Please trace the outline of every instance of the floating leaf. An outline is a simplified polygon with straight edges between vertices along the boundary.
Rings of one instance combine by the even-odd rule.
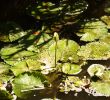
[[[9,74],[9,69],[12,67],[10,66],[9,65],[4,63],[5,62],[0,62],[0,83],[2,83],[10,80],[13,76],[12,77],[10,72]]]
[[[81,47],[77,54],[81,57],[83,58],[81,59],[88,60],[105,60],[110,58],[110,45],[104,42],[92,42],[85,45],[86,46],[81,46]]]
[[[109,89],[110,85],[110,70],[105,70],[101,76],[100,75],[100,79],[94,82],[94,81],[91,82],[89,90],[90,89],[92,92],[91,93],[96,96],[110,96],[110,87]]]
[[[42,67],[41,65],[41,70],[44,70],[45,73],[45,70],[47,74],[48,72],[54,70],[55,66],[55,56],[51,55],[50,55],[48,50],[44,50],[43,52],[39,53],[39,62],[40,60]]]
[[[32,44],[28,46],[27,50],[37,52],[39,52],[39,48],[40,50],[48,48],[53,42],[52,40],[52,36],[51,38],[48,34],[42,33],[36,37],[38,38],[34,40],[36,41],[32,41],[34,42],[26,40],[27,42],[28,44],[28,42],[32,42]],[[35,34],[35,36],[36,36],[36,35]],[[24,40],[24,42],[25,42],[25,41]]]
[[[103,75],[105,68],[106,67],[100,64],[93,64],[91,65],[90,65],[88,69],[87,70],[87,71],[91,77],[96,75],[97,76],[99,77]]]
[[[96,94],[97,96],[110,96],[110,88],[109,88],[110,87],[110,80],[108,82],[98,81],[98,82],[93,82],[90,84],[90,89],[92,89],[94,91],[93,94]],[[95,93],[94,92],[95,92]]]
[[[75,41],[63,39],[64,40],[60,40],[56,42],[49,47],[49,51],[50,55],[56,55],[56,60],[56,61],[60,60],[66,62],[69,60],[72,62],[78,62],[79,59],[77,55],[77,51],[79,48],[79,46]],[[56,51],[56,54],[55,53]]]
[[[103,21],[107,24],[107,28],[109,28],[110,30],[110,16],[102,16],[101,19]]]
[[[17,63],[12,67],[10,68],[11,70],[14,74],[16,76],[24,72],[30,71],[29,70],[25,61],[22,61]]]
[[[70,74],[73,75],[71,74],[75,75],[81,72],[82,69],[80,68],[82,67],[76,64],[66,63],[64,63],[62,67],[62,72],[66,74]]]
[[[76,34],[79,36],[81,36],[81,39],[79,40],[86,41],[93,41],[100,38],[101,37],[107,34],[108,32],[107,26],[101,21],[90,21],[86,23],[85,22],[84,28],[83,26],[81,30],[78,30],[80,31]]]
[[[100,39],[101,42],[106,42],[104,43],[110,44],[110,33],[108,33],[108,34],[104,36],[101,38]]]
[[[28,33],[26,32],[24,32],[20,26],[13,22],[7,22],[5,23],[1,23],[0,26],[0,41],[7,42],[11,42],[16,40],[22,37]]]
[[[55,69],[57,65],[58,67],[58,61],[62,61],[66,62],[69,61],[74,62],[78,62],[78,58],[79,59],[77,55],[77,50],[79,49],[79,45],[75,42],[71,40],[62,39],[64,40],[59,40],[54,42],[53,44],[48,47],[50,48],[45,50],[45,49],[40,53],[39,54],[39,60],[42,64],[42,66],[43,64],[42,69],[45,69],[49,71],[50,70],[54,70],[54,67]]]
[[[19,97],[22,98],[27,98],[28,94],[29,96],[29,93],[33,92],[30,90],[33,89],[38,90],[36,89],[40,90],[38,89],[44,89],[44,85],[46,81],[46,78],[44,77],[45,76],[38,72],[34,73],[27,73],[20,75],[14,79],[13,83],[12,81],[14,93]]]
[[[5,60],[4,61],[8,64],[13,65],[19,61],[20,61],[24,60],[28,58],[35,57],[36,54],[37,56],[37,54],[30,51],[23,50],[20,46],[12,46],[10,47],[6,47],[2,48],[0,54],[1,52],[1,58]]]
[[[34,60],[36,59],[27,59],[26,62],[29,70],[41,70],[41,63],[36,60],[38,59]]]
[[[0,74],[7,73],[8,73],[10,66],[2,62],[0,62]]]

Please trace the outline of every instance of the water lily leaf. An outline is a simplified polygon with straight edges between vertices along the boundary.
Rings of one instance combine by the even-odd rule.
[[[76,64],[66,63],[64,63],[62,67],[62,72],[66,74],[71,74],[75,75],[81,72],[82,69],[80,68],[82,67]]]
[[[7,82],[13,79],[14,76],[12,75],[8,75],[11,73],[4,74],[6,73],[0,75],[0,84],[4,84],[2,83]]]
[[[41,65],[41,70],[45,70],[48,74],[48,71],[52,71],[55,67],[55,56],[51,55],[50,55],[48,50],[44,50],[40,53],[39,54],[39,62],[40,60],[42,67]]]
[[[33,56],[34,58],[36,54],[37,56],[37,54],[30,51],[23,50],[21,47],[17,46],[12,46],[10,47],[6,47],[2,48],[0,54],[1,52],[1,58],[5,60],[4,61],[8,64],[13,65],[19,61],[21,61],[28,58]]]
[[[110,30],[110,16],[102,16],[101,19],[103,21],[107,24],[107,28],[109,28]]]
[[[96,94],[98,96],[110,96],[110,87],[109,89],[110,85],[110,81],[106,82],[100,81],[98,82],[93,82],[90,84],[90,88],[94,91],[93,94],[93,95]],[[95,92],[95,93],[94,94],[94,92]]]
[[[108,34],[104,36],[101,38],[100,39],[101,42],[106,42],[104,43],[110,44],[110,33],[108,33]]]
[[[2,62],[0,62],[0,74],[7,73],[8,73],[10,66]]]
[[[106,6],[104,10],[106,13],[110,14],[110,7],[108,6],[110,6],[108,2],[107,1]]]
[[[91,93],[96,96],[110,96],[110,87],[109,89],[110,85],[110,70],[108,70],[106,69],[100,77],[100,79],[94,82],[94,81],[91,82],[90,87],[89,89],[93,91]]]
[[[43,33],[39,34],[41,35],[38,35],[36,40],[35,41],[34,40],[32,44],[28,46],[27,50],[37,52],[39,52],[39,48],[40,50],[48,48],[53,42],[52,37],[47,34]],[[25,41],[24,40],[24,42],[25,42]],[[28,42],[27,41],[27,43],[28,43]]]
[[[91,65],[90,65],[88,69],[87,70],[87,71],[91,77],[95,75],[99,77],[103,75],[105,68],[106,67],[100,64],[93,64]]]
[[[106,70],[106,72],[105,70],[103,74],[100,78],[105,81],[110,81],[110,70]]]
[[[27,59],[26,62],[29,70],[41,70],[41,63],[36,60],[38,59],[34,60],[36,59]]]
[[[60,60],[66,62],[69,60],[72,62],[78,62],[79,59],[77,55],[77,51],[79,48],[79,46],[75,41],[63,39],[64,40],[60,40],[56,42],[49,47],[49,51],[50,55],[56,55],[56,60],[56,61]],[[56,51],[56,54],[55,53]]]
[[[44,84],[46,80],[46,78],[44,77],[45,76],[38,72],[34,73],[35,72],[31,73],[27,73],[20,75],[17,77],[16,77],[12,83],[14,92],[18,97],[25,98],[28,96],[27,93],[30,93],[32,92],[31,89],[37,89],[35,90],[40,89],[44,89]],[[27,90],[29,92],[26,93]]]
[[[30,14],[36,18],[36,19],[41,20],[39,19],[43,20],[41,19],[47,19],[53,17],[57,14],[58,14],[61,9],[62,11],[62,7],[55,5],[55,3],[51,2],[42,2],[42,3],[39,1],[37,2],[38,4],[36,8],[36,4],[29,7],[28,8],[27,10],[29,14]],[[56,8],[56,6],[57,6],[57,7]],[[47,8],[46,9],[46,7],[47,7]],[[31,12],[30,13],[30,11],[31,11]],[[38,15],[38,13],[39,13],[39,14]]]
[[[2,83],[10,80],[11,78],[12,80],[13,75],[12,77],[10,72],[9,74],[9,69],[12,67],[10,66],[9,65],[4,63],[5,62],[0,62],[0,83]]]
[[[80,31],[76,34],[82,38],[79,40],[86,41],[93,41],[100,38],[101,37],[107,34],[108,32],[107,26],[101,21],[90,21],[86,23],[85,22],[84,28],[83,26],[81,30],[78,30]]]
[[[28,70],[28,69],[27,65],[25,61],[21,61],[21,62],[16,63],[14,66],[10,68],[11,70],[14,74],[16,76],[24,72],[27,72]]]
[[[20,26],[13,22],[7,22],[5,23],[1,23],[0,26],[0,41],[7,42],[11,42],[16,40],[22,37],[28,33],[26,32],[24,32]]]
[[[81,57],[83,57],[80,59],[89,60],[105,60],[110,58],[110,45],[104,42],[92,42],[85,45],[86,46],[81,46],[81,47],[77,54]]]
[[[56,42],[55,42],[51,45],[50,45],[48,49],[44,50],[40,53],[39,54],[39,61],[43,64],[42,66],[42,70],[45,69],[49,71],[49,70],[53,70],[58,64],[59,59],[61,61],[67,62],[68,60],[72,62],[78,62],[79,59],[77,55],[77,50],[79,49],[79,45],[75,42],[71,40],[67,40],[65,39],[63,40],[59,40]]]

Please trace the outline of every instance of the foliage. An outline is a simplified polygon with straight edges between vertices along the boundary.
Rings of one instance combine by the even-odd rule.
[[[27,91],[32,92],[28,90],[34,89],[38,90],[36,89],[44,89],[44,83],[46,83],[46,79],[41,73],[37,72],[33,73],[35,72],[32,73],[25,73],[16,77],[12,83],[13,87],[13,89],[16,95],[19,97],[25,98],[27,96],[23,96],[28,94],[25,93]],[[24,95],[23,93],[24,92]]]
[[[33,29],[24,30],[21,26],[14,22],[9,21],[0,23],[0,43],[4,45],[0,45],[0,100],[2,96],[4,100],[8,99],[11,100],[15,99],[13,93],[19,98],[25,98],[25,99],[34,94],[33,91],[37,91],[38,95],[40,95],[45,92],[45,95],[50,95],[50,94],[54,95],[54,100],[55,98],[56,92],[63,92],[68,93],[72,90],[74,93],[81,92],[83,89],[86,92],[95,96],[110,96],[110,70],[109,68],[110,64],[107,65],[106,62],[109,62],[110,56],[110,35],[109,31],[110,27],[110,16],[106,14],[96,18],[92,16],[92,14],[95,15],[96,11],[91,12],[91,16],[85,15],[90,10],[91,3],[87,0],[76,0],[73,2],[72,0],[68,0],[50,1],[52,0],[44,1],[38,0],[26,8],[26,14],[35,18],[35,23],[40,23],[41,25],[40,27],[36,27]],[[103,11],[109,13],[109,8],[105,7]],[[94,4],[98,7],[98,2]]]
[[[77,35],[82,37],[81,38],[80,40],[85,41],[93,41],[100,38],[105,35],[107,34],[108,30],[107,31],[107,26],[101,21],[96,21],[98,20],[94,21],[90,21],[84,24],[77,34]]]

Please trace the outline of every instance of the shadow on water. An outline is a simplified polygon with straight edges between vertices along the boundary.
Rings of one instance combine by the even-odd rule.
[[[79,93],[78,94],[77,96],[73,95],[76,94],[74,92],[70,92],[67,94],[59,92],[57,94],[56,98],[60,100],[110,100],[110,97],[106,97],[100,96],[102,97],[93,96],[89,94],[87,94],[87,93],[83,91]],[[39,95],[39,92],[38,95],[36,91],[35,93],[34,91],[35,95],[31,96],[27,99],[22,99],[18,98],[17,100],[45,100],[43,99],[48,100],[50,100],[47,98],[50,98],[54,100],[56,99],[51,98],[54,96],[52,94],[48,95],[43,94],[45,95]]]

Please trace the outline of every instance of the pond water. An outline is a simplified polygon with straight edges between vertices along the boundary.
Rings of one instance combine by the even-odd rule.
[[[77,97],[76,95],[75,97],[73,92],[69,92],[68,94],[62,93],[61,92],[57,93],[57,97],[56,95],[57,100],[110,100],[110,97],[106,97],[100,96],[102,97],[96,97],[86,93],[87,92],[81,91],[83,92],[78,93]],[[41,96],[42,95],[38,95],[35,91],[35,95],[33,96],[31,96],[27,99],[24,100],[54,100],[56,99],[52,99],[52,95],[53,94],[49,95],[45,95],[45,94]],[[22,100],[24,99],[19,99],[19,98],[16,100]],[[51,98],[51,99],[47,99],[50,98]]]

